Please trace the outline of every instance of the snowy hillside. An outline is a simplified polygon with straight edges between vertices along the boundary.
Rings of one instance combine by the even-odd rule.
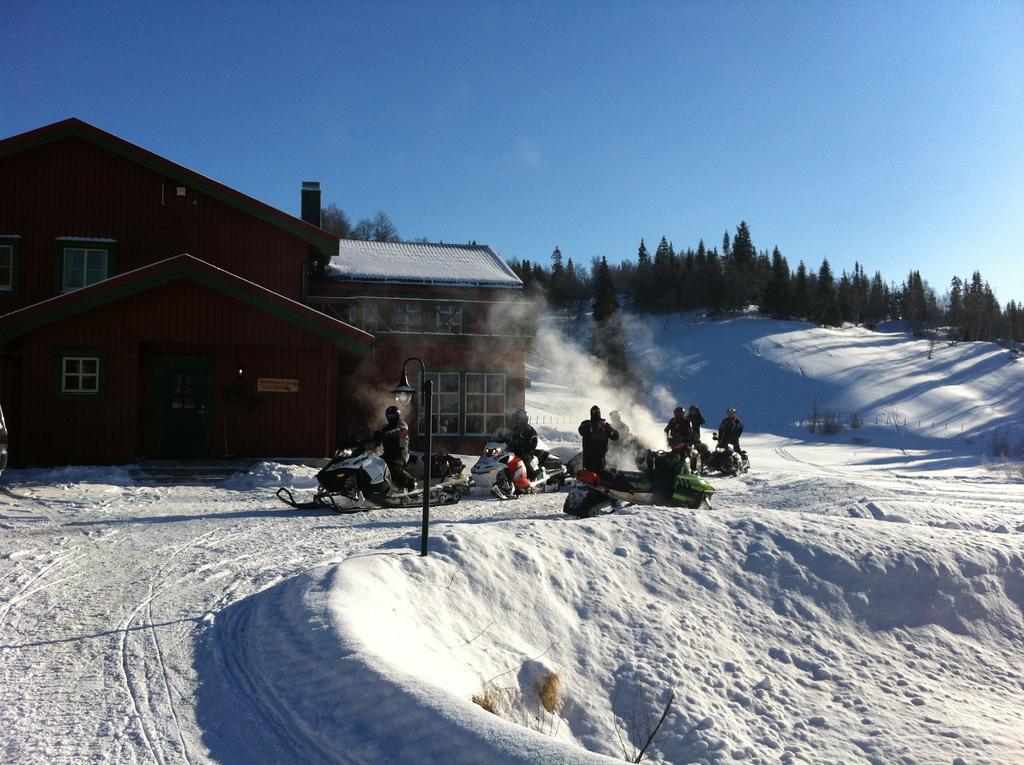
[[[649,389],[642,393],[617,390],[590,382],[601,377],[588,357],[562,345],[554,335],[542,333],[537,365],[532,372],[542,380],[552,377],[560,384],[552,388],[541,382],[540,405],[546,413],[550,390],[559,411],[575,423],[586,418],[591,401],[632,414],[628,421],[648,424],[647,408],[653,412],[651,440],[657,439],[674,406],[696,403],[715,427],[728,406],[736,406],[748,430],[805,438],[804,427],[815,405],[822,413],[835,413],[846,426],[855,415],[863,425],[830,441],[975,453],[985,453],[996,435],[1019,454],[1024,441],[1024,360],[991,343],[938,343],[930,350],[928,341],[898,330],[876,332],[857,327],[825,328],[748,316],[729,320],[710,321],[675,315],[630,320],[631,358]],[[579,387],[572,390],[562,387],[568,379]]]
[[[313,469],[265,464],[218,487],[140,486],[123,470],[10,471],[0,503],[0,751],[7,762],[154,761],[158,762],[525,763],[634,761],[668,707],[643,761],[691,762],[1012,763],[1024,760],[1024,683],[1020,671],[1024,630],[1024,480],[1016,469],[989,469],[980,454],[997,429],[1019,438],[1024,404],[1024,363],[989,345],[936,346],[930,361],[925,343],[902,335],[824,329],[752,318],[706,324],[660,319],[632,329],[638,383],[629,391],[608,389],[586,359],[550,335],[541,336],[527,406],[549,444],[573,449],[575,427],[594,403],[613,409],[654,442],[674,403],[697,403],[714,425],[727,404],[739,407],[753,470],[739,479],[718,479],[711,511],[635,506],[610,516],[581,521],[562,516],[560,493],[500,503],[481,496],[432,511],[431,555],[418,557],[418,512],[388,509],[350,516],[288,510],[271,495],[281,482],[309,492]],[[813,436],[801,424],[815,398],[823,409],[861,416],[862,427]]]

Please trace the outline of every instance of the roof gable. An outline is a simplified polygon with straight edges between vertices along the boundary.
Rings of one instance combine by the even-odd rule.
[[[0,158],[69,137],[74,136],[191,187],[217,200],[280,228],[302,239],[322,252],[333,255],[337,250],[338,236],[268,205],[203,175],[76,118],[70,118],[28,132],[0,140]]]
[[[43,301],[7,314],[0,317],[0,342],[6,342],[41,327],[178,280],[187,279],[219,292],[327,339],[337,346],[361,356],[370,356],[373,352],[373,336],[366,332],[187,254],[182,254]]]
[[[339,244],[338,256],[332,257],[326,271],[327,277],[333,280],[505,288],[522,289],[522,282],[507,263],[488,245],[458,245],[434,243],[398,242],[380,242],[342,239]]]

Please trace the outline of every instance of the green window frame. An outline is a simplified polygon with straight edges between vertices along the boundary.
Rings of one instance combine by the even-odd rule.
[[[105,352],[94,349],[57,349],[54,354],[55,362],[56,394],[61,398],[73,398],[77,399],[100,398],[105,396],[107,363]]]
[[[115,273],[115,243],[111,240],[77,240],[69,238],[59,238],[57,242],[58,258],[58,288],[61,293],[71,292],[105,280]]]
[[[17,277],[17,270],[20,241],[20,237],[14,236],[0,236],[0,292],[12,292],[16,289]]]
[[[505,427],[507,395],[507,375],[502,372],[465,372],[465,435],[490,435]]]

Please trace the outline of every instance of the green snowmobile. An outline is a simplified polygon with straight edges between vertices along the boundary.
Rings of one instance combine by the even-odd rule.
[[[570,490],[563,507],[564,513],[581,518],[610,513],[623,503],[677,506],[695,509],[703,506],[710,507],[710,498],[716,489],[690,470],[688,459],[678,452],[647,451],[643,470],[633,471],[608,470],[600,473],[584,469],[577,471],[575,483]]]

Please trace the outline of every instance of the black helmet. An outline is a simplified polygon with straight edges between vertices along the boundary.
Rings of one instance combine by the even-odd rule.
[[[512,419],[513,423],[519,422],[525,425],[529,423],[529,415],[524,409],[520,409],[515,411],[512,415]]]
[[[735,407],[728,407],[726,412],[727,416],[733,416],[737,413]]]
[[[590,410],[590,415],[592,419],[601,419],[601,411],[599,405],[593,405]]]
[[[674,410],[674,415],[677,416],[682,416],[685,414],[685,410],[681,406],[677,406]]]
[[[395,422],[400,419],[400,411],[398,407],[394,405],[390,405],[386,410],[385,415],[388,422]]]

